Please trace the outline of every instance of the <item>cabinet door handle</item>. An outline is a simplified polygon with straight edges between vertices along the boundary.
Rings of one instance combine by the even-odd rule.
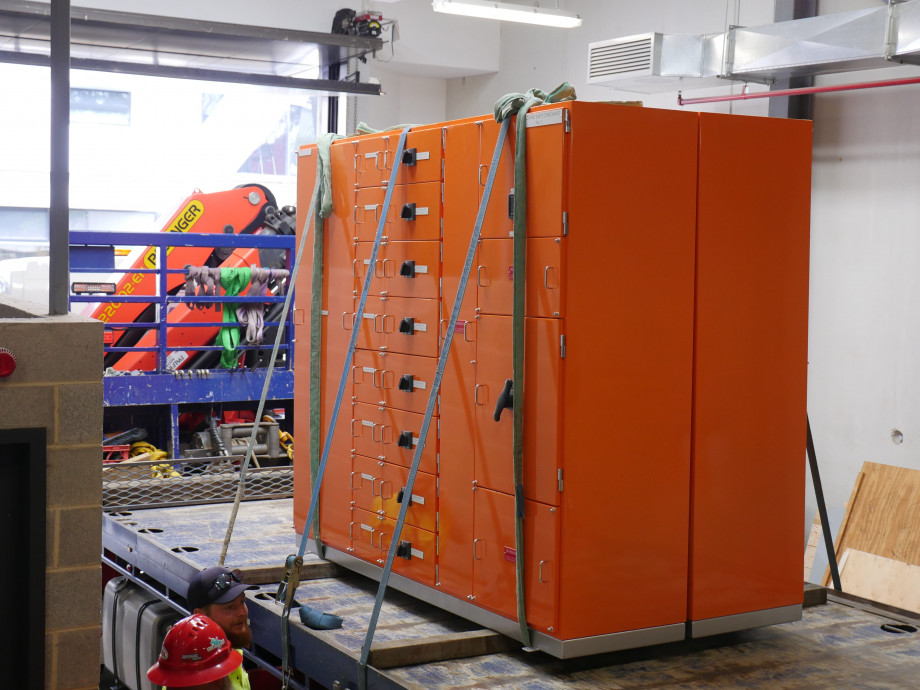
[[[549,290],[550,289],[557,289],[550,286],[548,281],[550,271],[554,271],[556,267],[550,266],[546,266],[544,272],[544,288]]]
[[[549,581],[543,579],[543,567],[546,562],[547,561],[541,560],[538,565],[538,583],[545,583]]]
[[[474,388],[474,404],[479,405],[483,405],[487,404],[488,400],[487,396],[488,388],[487,384],[476,384]],[[480,402],[479,392],[480,388],[484,388],[484,400]]]
[[[480,287],[487,287],[491,284],[487,282],[485,284],[482,280],[483,270],[487,267],[481,265],[477,267],[477,285]],[[489,276],[486,276],[487,281]]]
[[[482,559],[479,553],[478,546],[480,542],[484,542],[486,540],[478,539],[473,539],[473,556],[474,560],[480,560]]]

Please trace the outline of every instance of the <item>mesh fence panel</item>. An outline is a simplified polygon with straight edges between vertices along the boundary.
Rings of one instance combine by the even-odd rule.
[[[238,487],[243,457],[226,457],[171,460],[167,463],[154,461],[109,463],[103,465],[103,506],[104,510],[149,508],[170,505],[189,505],[234,501]],[[293,496],[293,466],[255,467],[251,465],[246,473],[243,500],[257,500],[273,498],[288,498]]]

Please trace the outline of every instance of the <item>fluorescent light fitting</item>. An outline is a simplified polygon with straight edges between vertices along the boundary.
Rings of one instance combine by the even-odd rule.
[[[484,0],[432,0],[433,9],[438,12],[482,18],[529,23],[547,26],[570,28],[580,26],[582,22],[581,18],[577,14],[553,8],[547,8]]]

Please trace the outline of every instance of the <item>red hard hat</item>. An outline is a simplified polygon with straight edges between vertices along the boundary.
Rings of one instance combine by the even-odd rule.
[[[219,625],[206,616],[196,614],[180,620],[167,633],[157,662],[150,668],[147,674],[149,680],[156,685],[172,687],[187,687],[206,683],[223,678],[242,664],[242,655],[232,648],[225,634]]]

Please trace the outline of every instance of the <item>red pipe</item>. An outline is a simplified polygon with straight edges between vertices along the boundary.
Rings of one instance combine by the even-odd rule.
[[[678,93],[678,105],[685,105],[765,98],[802,95],[820,93],[854,90],[914,84],[920,83],[920,77],[908,78],[831,86],[809,87],[750,93],[746,91],[748,84],[743,85],[741,94],[725,96],[692,98],[686,99],[682,97],[681,92]]]

